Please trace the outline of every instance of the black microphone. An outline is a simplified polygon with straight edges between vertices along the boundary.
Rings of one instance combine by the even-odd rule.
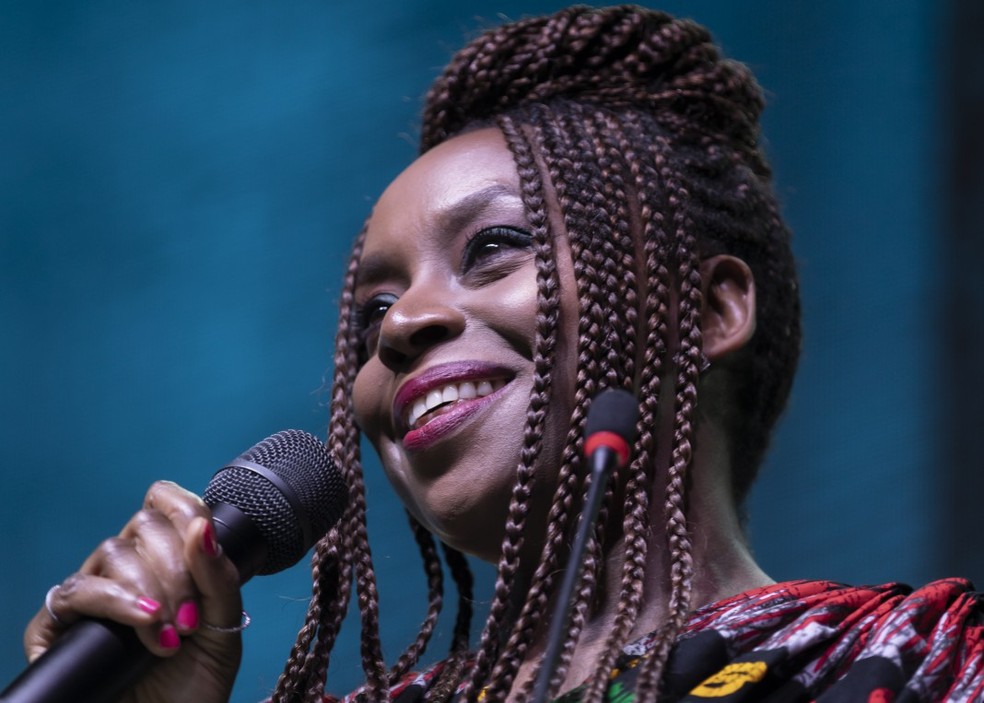
[[[548,632],[546,650],[534,685],[532,703],[544,703],[547,699],[551,679],[559,659],[570,619],[573,593],[580,579],[583,568],[583,557],[589,536],[593,530],[608,481],[614,468],[625,465],[629,460],[631,442],[635,440],[638,406],[636,398],[627,391],[619,389],[607,389],[598,394],[591,403],[585,425],[584,451],[590,473],[590,483],[558,594]]]
[[[272,574],[295,564],[339,519],[347,501],[346,485],[324,444],[314,436],[298,430],[284,430],[264,440],[215,473],[202,496],[212,511],[217,541],[239,571],[241,583],[256,574]],[[1,703],[114,703],[157,659],[141,644],[132,628],[104,620],[86,619],[73,623],[43,655],[28,666],[0,695]]]

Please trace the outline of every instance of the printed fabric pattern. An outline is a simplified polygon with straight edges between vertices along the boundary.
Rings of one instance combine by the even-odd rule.
[[[870,703],[984,702],[984,614],[981,597],[965,579],[945,579],[915,590],[905,585],[849,586],[827,581],[791,581],[749,591],[695,610],[671,655],[660,701],[732,703],[783,703],[851,701]],[[606,699],[612,703],[632,702],[640,663],[655,645],[655,634],[645,636],[625,648],[612,673]],[[419,703],[444,666],[440,663],[420,674],[409,674],[391,690],[393,703]],[[561,703],[576,703],[582,699],[583,687],[577,687],[556,699]],[[363,694],[359,690],[345,697],[342,703],[360,703]]]

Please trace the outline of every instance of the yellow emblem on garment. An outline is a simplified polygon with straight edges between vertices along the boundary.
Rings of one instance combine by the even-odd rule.
[[[732,694],[747,684],[758,682],[766,676],[767,666],[764,662],[740,662],[730,664],[706,679],[691,691],[690,695],[703,698],[718,698]]]

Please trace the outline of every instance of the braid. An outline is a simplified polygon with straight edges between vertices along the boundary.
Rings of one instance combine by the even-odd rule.
[[[359,431],[354,421],[352,402],[354,381],[358,366],[358,343],[352,321],[355,280],[365,235],[364,229],[354,248],[346,278],[339,315],[339,328],[336,337],[335,367],[329,436],[349,490],[349,500],[340,522],[339,532],[342,536],[341,553],[349,564],[345,575],[348,580],[354,573],[362,624],[361,652],[363,668],[367,677],[366,688],[370,701],[386,700],[388,696],[388,679],[382,657],[378,621],[378,596],[366,529],[365,487],[362,475],[359,439]]]
[[[314,585],[309,614],[291,651],[272,698],[273,703],[304,700],[304,693],[310,685],[323,687],[330,649],[330,645],[317,647],[315,652],[310,651],[315,635],[321,633],[318,645],[334,640],[337,630],[328,636],[329,626],[320,626],[322,610],[330,607],[331,596],[337,593],[339,584],[337,562],[337,552],[335,548],[337,533],[333,531],[316,545],[312,563]]]
[[[577,508],[574,491],[579,481],[581,429],[587,404],[598,388],[599,372],[597,339],[603,312],[592,304],[594,270],[591,264],[592,252],[585,247],[585,242],[571,239],[571,254],[577,273],[576,278],[580,302],[578,355],[579,361],[574,414],[561,462],[562,467],[549,516],[549,532],[525,602],[505,648],[506,653],[493,672],[487,694],[488,700],[502,700],[509,691],[548,604],[560,560],[568,538],[569,515]],[[532,105],[531,113],[516,117],[535,127],[536,138],[536,153],[543,157],[550,182],[555,186],[554,195],[565,217],[565,228],[568,232],[583,230],[583,212],[567,187],[568,182],[580,178],[577,152],[567,140],[567,135],[555,122],[550,112]],[[569,629],[569,640],[574,642],[580,629]]]
[[[313,598],[314,608],[313,618],[320,619],[321,610],[328,612],[327,623],[321,626],[311,656],[305,658],[298,676],[298,681],[307,681],[306,700],[319,701],[323,693],[331,649],[340,628],[341,616],[336,617],[331,612],[332,600],[339,589],[339,571],[335,563],[337,558],[336,539],[331,538],[322,541],[316,549],[314,559],[319,560],[323,566],[315,572],[315,585]]]
[[[632,237],[631,215],[627,203],[628,195],[621,153],[631,154],[631,147],[626,142],[612,117],[604,111],[596,109],[574,122],[572,126],[582,124],[585,131],[584,149],[593,151],[593,180],[590,189],[598,230],[595,240],[599,243],[605,282],[601,290],[606,292],[605,307],[618,314],[621,319],[611,329],[621,334],[609,334],[607,338],[612,344],[607,357],[609,370],[607,385],[615,388],[620,384],[631,387],[626,381],[635,377],[636,341],[638,318],[638,296],[635,267],[635,243]]]
[[[470,624],[472,615],[473,579],[467,560],[462,553],[444,544],[445,559],[458,590],[459,596],[458,609],[449,656],[444,663],[437,680],[425,696],[426,703],[447,703],[454,693],[464,672],[467,661]]]
[[[559,311],[559,298],[557,273],[553,255],[552,237],[542,195],[542,186],[532,159],[517,159],[517,164],[523,184],[523,201],[530,215],[537,275],[538,305],[533,361],[533,384],[517,475],[509,506],[499,564],[495,592],[470,679],[464,693],[465,700],[476,701],[498,652],[498,631],[507,611],[511,596],[511,584],[519,566],[525,525],[534,474],[533,469],[542,447],[542,433],[551,391],[551,371],[553,367]],[[517,136],[517,131],[505,120],[502,126],[504,132]]]
[[[304,625],[300,631],[273,696],[275,703],[282,701],[319,700],[316,692],[320,685],[311,678],[320,679],[322,689],[326,669],[328,653],[332,647],[347,609],[351,590],[352,568],[352,552],[347,527],[359,518],[357,506],[350,500],[337,527],[318,543],[313,561],[313,593]],[[364,228],[355,241],[344,280],[336,339],[335,367],[332,402],[332,418],[329,429],[330,448],[351,490],[353,478],[361,472],[358,432],[353,421],[350,404],[351,392],[358,360],[351,327],[354,285],[365,236]],[[322,572],[334,579],[335,589],[323,588]],[[364,501],[361,515],[364,523]]]
[[[622,121],[604,117],[604,131],[612,135],[615,148],[628,165],[634,194],[638,200],[642,225],[642,249],[644,256],[646,291],[642,319],[646,333],[641,347],[644,351],[639,382],[640,414],[635,456],[629,466],[625,490],[625,512],[623,524],[625,551],[618,604],[613,626],[585,694],[588,703],[601,701],[607,687],[610,672],[631,631],[642,605],[648,541],[649,496],[653,486],[655,461],[655,429],[667,341],[668,272],[666,268],[667,235],[662,226],[662,206],[655,201],[658,180],[652,162],[638,158],[633,145],[640,143],[640,127],[635,115],[629,113]],[[635,249],[635,245],[622,247],[627,252]]]
[[[445,559],[457,588],[459,596],[458,610],[450,649],[452,653],[467,652],[468,646],[470,625],[473,612],[473,577],[466,558],[461,552],[445,544],[441,544],[445,554]]]
[[[637,318],[633,256],[615,256],[613,243],[630,233],[625,208],[611,198],[612,183],[621,184],[616,168],[603,157],[606,149],[602,135],[589,127],[599,111],[572,104],[556,104],[552,110],[556,127],[554,151],[562,156],[551,174],[565,218],[581,300],[581,319],[589,324],[580,333],[587,355],[583,365],[596,380],[597,388],[628,386],[634,372],[634,334]],[[612,487],[625,480],[616,475],[607,485],[593,536],[588,542],[582,579],[572,605],[572,618],[560,657],[548,690],[548,695],[555,695],[564,681],[580,634],[593,607],[603,564],[603,546],[609,511],[615,493]],[[531,691],[536,676],[530,678],[524,690],[526,697]],[[632,293],[621,294],[626,282],[633,287]],[[584,409],[592,392],[578,403]]]
[[[701,282],[697,249],[693,226],[686,214],[686,203],[690,195],[680,182],[668,159],[662,160],[661,184],[667,193],[666,202],[673,219],[676,253],[673,259],[678,267],[675,280],[679,281],[678,294],[678,354],[674,360],[677,370],[672,455],[666,481],[664,511],[670,560],[670,596],[668,620],[661,630],[653,652],[648,658],[640,673],[638,695],[641,701],[655,700],[671,647],[686,621],[689,611],[693,582],[692,549],[686,517],[685,494],[685,478],[693,457],[693,444],[695,437],[697,390],[701,351],[700,319],[701,299]],[[652,148],[669,155],[672,149],[664,138],[653,141]]]
[[[395,683],[415,665],[425,650],[432,634],[443,605],[443,570],[433,535],[408,513],[409,523],[414,534],[422,559],[427,577],[429,603],[427,613],[415,640],[404,652],[390,670],[389,681],[391,685]]]

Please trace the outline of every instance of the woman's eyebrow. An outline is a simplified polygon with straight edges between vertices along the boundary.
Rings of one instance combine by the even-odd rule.
[[[475,219],[495,201],[505,198],[520,200],[520,194],[513,186],[497,183],[467,195],[452,203],[442,210],[438,217],[438,223],[443,232],[457,232]]]
[[[388,273],[392,268],[388,260],[386,253],[380,252],[366,255],[359,261],[355,284],[355,288],[370,286],[381,280],[385,279]]]

